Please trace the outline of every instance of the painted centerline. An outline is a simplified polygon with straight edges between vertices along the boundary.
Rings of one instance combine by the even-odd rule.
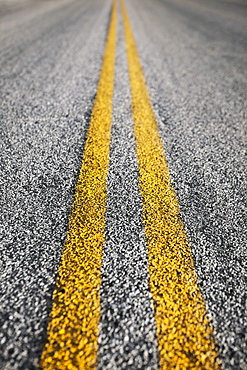
[[[138,172],[132,114],[126,55],[121,13],[119,13],[118,21],[119,29],[117,42],[113,107],[113,117],[111,139],[110,159],[108,179],[106,223],[106,240],[104,250],[103,259],[101,293],[101,312],[99,342],[99,370],[126,369],[141,369],[158,370],[158,353],[154,313],[148,281],[147,251],[142,220],[142,209],[138,179]]]
[[[220,369],[220,364],[213,332],[207,317],[206,308],[198,285],[191,252],[181,218],[178,201],[170,179],[169,171],[150,100],[130,23],[123,2],[121,2],[123,15],[130,83],[132,98],[132,109],[137,150],[138,165],[140,174],[139,181],[143,204],[143,217],[148,248],[148,260],[150,279],[150,287],[154,303],[161,369]]]
[[[48,329],[48,339],[43,351],[40,368],[48,370],[64,370],[93,369],[97,366],[98,332],[98,327],[100,316],[100,289],[103,246],[105,237],[106,187],[109,157],[110,135],[112,116],[112,103],[114,84],[114,74],[116,39],[116,3],[114,0],[108,35],[97,92],[86,142],[80,171],[75,193],[75,198],[70,217],[66,243],[63,252],[59,269],[57,282],[53,297],[53,302]]]

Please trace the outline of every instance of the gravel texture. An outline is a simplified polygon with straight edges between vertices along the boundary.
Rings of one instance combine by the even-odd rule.
[[[88,125],[98,82],[110,14],[111,0],[70,0],[45,1],[34,0],[12,1],[0,0],[0,87],[1,91],[0,130],[0,265],[1,269],[0,338],[0,370],[27,370],[36,369],[46,335],[46,328],[57,271],[63,246]],[[193,253],[199,283],[214,329],[224,370],[246,370],[247,346],[247,310],[246,295],[247,287],[246,224],[246,146],[246,22],[247,8],[245,0],[125,0],[136,40],[171,174],[173,184],[179,199],[182,216]],[[118,36],[113,120],[108,188],[106,241],[103,262],[101,294],[102,311],[99,339],[99,369],[158,369],[158,355],[152,304],[148,287],[147,254],[141,215],[141,201],[137,178],[138,174],[123,35],[121,30]]]
[[[213,2],[178,1],[126,1],[154,108],[156,113],[174,186],[179,199],[180,207],[194,257],[199,282],[215,331],[225,369],[246,369],[247,348],[246,334],[247,330],[246,293],[247,289],[246,222],[246,116],[246,9],[245,2],[232,4]]]
[[[37,2],[23,11],[5,12],[0,25],[6,30],[1,36],[1,144],[1,174],[0,178],[1,190],[1,257],[1,301],[0,368],[6,370],[22,369],[26,370],[35,368],[45,339],[47,320],[51,305],[51,298],[54,287],[56,273],[64,242],[68,219],[73,198],[74,188],[80,166],[86,131],[96,90],[108,26],[111,2],[85,1],[68,2]]]
[[[131,109],[129,82],[125,49],[125,43],[121,19],[119,15],[119,20],[115,76],[115,88],[111,144],[110,164],[108,178],[107,221],[106,238],[103,261],[101,296],[101,317],[99,343],[99,369],[105,370],[118,369],[157,369],[158,361],[154,314],[148,284],[147,253],[142,221],[142,210],[138,180],[138,170],[137,166]]]

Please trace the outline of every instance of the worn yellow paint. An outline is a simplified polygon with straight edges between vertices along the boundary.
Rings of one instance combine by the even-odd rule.
[[[220,364],[213,332],[206,314],[206,308],[198,285],[191,252],[180,215],[178,200],[172,185],[155,116],[151,104],[135,42],[126,10],[122,1],[122,7],[131,92],[132,96],[132,106],[139,172],[139,181],[143,204],[143,217],[148,250],[148,261],[150,281],[150,287],[154,304],[161,369],[198,369],[212,370],[220,369]]]
[[[112,101],[114,85],[114,74],[116,39],[116,4],[114,1],[105,52],[96,96],[86,142],[78,181],[76,187],[75,197],[70,217],[66,243],[64,248],[58,273],[56,288],[53,297],[53,301],[48,328],[48,338],[42,354],[41,363],[41,368],[47,370],[79,370],[95,369],[97,365],[97,348],[98,326],[100,315],[100,296],[99,291],[101,280],[100,276],[102,261],[102,251],[104,242],[106,199],[106,184],[109,158],[110,132],[112,117]]]

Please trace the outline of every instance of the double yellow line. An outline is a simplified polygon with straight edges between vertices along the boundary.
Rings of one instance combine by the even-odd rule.
[[[143,219],[148,250],[149,282],[154,304],[161,369],[216,369],[220,368],[213,332],[206,315],[206,308],[197,283],[193,260],[179,212],[179,205],[170,178],[169,172],[151,103],[133,35],[124,4],[121,2],[124,26],[132,101],[132,106],[139,172],[139,181],[143,205]],[[49,323],[47,342],[42,353],[41,368],[47,370],[83,370],[97,368],[98,328],[100,317],[100,293],[102,258],[105,236],[105,222],[107,182],[112,114],[112,102],[114,86],[114,73],[117,25],[117,6],[114,0],[105,52],[95,101],[89,128],[73,205],[70,217],[66,243],[61,260]]]

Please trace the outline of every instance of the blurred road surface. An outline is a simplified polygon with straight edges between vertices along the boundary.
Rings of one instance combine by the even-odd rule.
[[[1,266],[0,319],[0,370],[37,369],[47,334],[47,325],[52,306],[52,297],[64,244],[73,201],[104,55],[112,7],[111,0],[43,0],[0,0],[0,87],[1,91],[0,130],[0,205],[0,262]],[[177,194],[183,223],[186,231],[194,262],[197,279],[218,346],[218,353],[223,369],[247,370],[247,292],[246,147],[247,2],[242,0],[124,0],[127,10],[170,172],[172,186]],[[110,152],[107,184],[106,225],[100,291],[101,316],[99,324],[97,359],[99,369],[158,369],[162,359],[157,332],[157,318],[149,284],[148,250],[143,217],[143,201],[140,189],[138,164],[131,106],[131,97],[122,14],[118,5],[117,12],[117,38]],[[195,363],[193,368],[180,365],[179,369],[208,369]],[[175,351],[176,345],[167,338],[170,352]],[[166,369],[173,368],[167,361]],[[61,363],[56,369],[65,369]],[[208,356],[205,349],[205,365]]]

